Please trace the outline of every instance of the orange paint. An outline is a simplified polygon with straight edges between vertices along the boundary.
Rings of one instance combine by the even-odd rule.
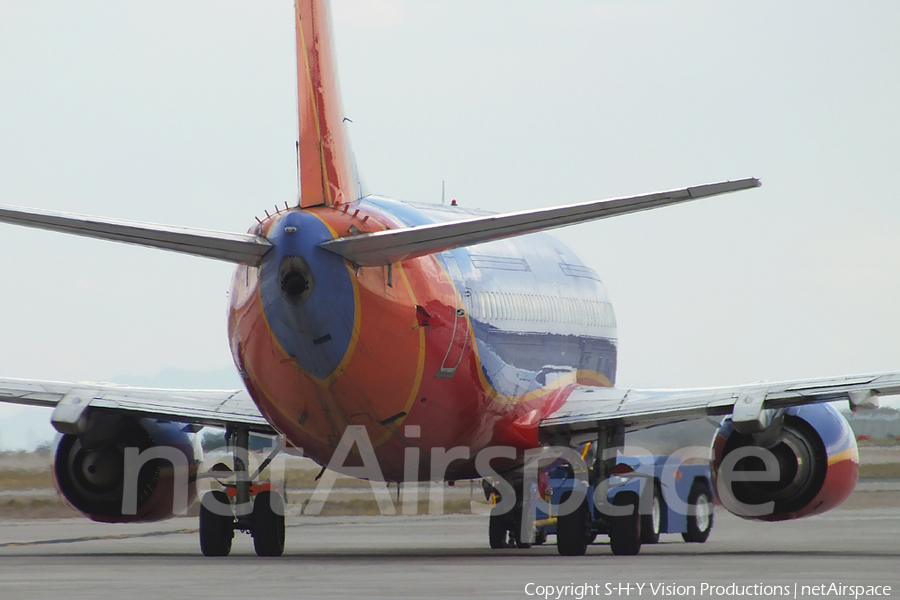
[[[575,383],[562,383],[518,397],[502,397],[485,382],[468,316],[456,315],[462,302],[447,272],[435,257],[427,256],[392,265],[390,278],[386,266],[355,269],[348,262],[357,305],[353,340],[339,368],[324,381],[305,373],[279,344],[266,322],[257,274],[242,268],[236,273],[228,328],[236,363],[245,376],[246,387],[267,419],[294,445],[321,464],[327,464],[348,425],[364,425],[387,480],[403,479],[404,450],[412,445],[421,448],[423,466],[418,477],[426,478],[431,448],[469,447],[473,460],[452,465],[448,477],[474,475],[474,455],[488,445],[510,445],[522,451],[538,445],[538,421],[562,404]],[[393,227],[387,218],[358,205],[350,212],[323,207],[305,209],[326,224],[335,236],[347,235],[352,227],[369,232]],[[268,219],[257,229],[265,236],[286,213]],[[407,439],[403,432],[406,425],[420,426],[422,437]],[[437,376],[447,366],[458,366],[451,376]],[[423,324],[420,307],[427,311],[429,319]]]
[[[343,117],[333,56],[326,0],[296,0],[295,5],[297,47],[299,138],[300,179],[301,183],[300,206],[306,208],[321,205],[335,205],[355,200],[357,197],[343,125]]]

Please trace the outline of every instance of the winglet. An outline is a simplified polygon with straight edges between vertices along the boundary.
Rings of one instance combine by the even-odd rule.
[[[332,46],[328,10],[326,0],[295,0],[297,49],[299,131],[300,193],[300,206],[334,205],[355,200],[357,197],[347,141],[345,137],[342,112]]]

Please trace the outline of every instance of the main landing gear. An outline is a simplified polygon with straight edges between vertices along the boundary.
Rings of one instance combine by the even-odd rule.
[[[653,476],[636,472],[626,464],[618,464],[616,455],[605,457],[603,450],[624,447],[624,428],[621,424],[605,423],[598,427],[596,445],[585,447],[582,456],[589,464],[586,472],[575,476],[576,465],[557,467],[550,474],[551,483],[557,477],[555,487],[562,494],[553,500],[553,506],[567,506],[567,511],[554,516],[552,507],[547,514],[541,514],[533,539],[522,539],[535,526],[533,510],[523,510],[523,483],[514,484],[516,495],[516,507],[505,514],[500,514],[495,507],[490,517],[489,530],[490,547],[496,549],[513,547],[526,548],[543,542],[548,531],[556,534],[558,552],[564,556],[582,556],[598,534],[609,535],[611,552],[616,555],[638,555],[643,544],[657,544],[665,519],[665,506],[660,487]],[[711,497],[704,487],[692,493],[689,502],[696,507],[689,521],[685,539],[689,541],[704,541],[711,524]],[[637,481],[645,482],[640,485],[617,482],[614,491],[607,491],[605,484],[614,477],[626,479],[632,477],[648,477]],[[534,491],[529,491],[527,496],[534,497]]]
[[[235,530],[253,535],[254,548],[258,556],[281,556],[284,550],[285,533],[284,503],[281,495],[268,484],[256,485],[252,483],[282,449],[280,443],[271,453],[252,476],[248,476],[248,467],[245,460],[249,445],[249,432],[245,429],[229,429],[226,433],[226,439],[230,439],[234,450],[234,483],[224,484],[227,490],[207,492],[202,498],[199,523],[201,552],[206,556],[226,556],[230,553]]]
[[[654,485],[650,484],[655,504],[649,516],[640,513],[640,496],[635,492],[622,490],[613,497],[612,505],[617,509],[607,516],[589,502],[583,491],[573,490],[570,494],[579,494],[582,500],[575,511],[558,517],[557,528],[558,552],[565,556],[579,556],[585,554],[587,546],[593,541],[597,531],[604,532],[609,536],[611,550],[614,555],[638,555],[643,543],[654,543],[658,542],[661,505]],[[624,447],[624,426],[615,424],[608,424],[598,428],[593,464],[589,469],[589,493],[593,493],[604,481],[609,480],[616,465],[616,456],[603,459],[603,449]]]
[[[528,549],[535,543],[540,544],[544,542],[546,537],[535,539],[524,539],[522,535],[522,520],[527,518],[526,528],[533,530],[533,512],[524,510],[524,506],[521,481],[516,488],[516,503],[514,508],[504,513],[500,513],[495,506],[492,510],[489,522],[489,541],[491,549],[513,548]]]

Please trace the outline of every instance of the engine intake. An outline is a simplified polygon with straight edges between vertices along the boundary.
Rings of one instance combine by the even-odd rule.
[[[822,513],[841,504],[854,490],[858,472],[858,451],[854,435],[847,422],[836,409],[826,403],[786,409],[767,430],[757,434],[742,434],[736,430],[730,418],[726,418],[717,431],[713,441],[712,478],[716,492],[726,508],[745,518],[773,521],[793,519]],[[739,507],[758,507],[769,503],[772,508],[765,514],[743,512]],[[724,477],[723,468],[731,468],[734,477]],[[725,500],[732,498],[741,504],[733,507]],[[735,454],[743,449],[758,450]],[[754,480],[742,480],[741,474]],[[724,487],[730,478],[730,490]]]
[[[187,500],[188,506],[196,497],[195,476],[202,457],[194,435],[183,430],[184,424],[142,419],[138,421],[115,421],[102,423],[107,431],[90,431],[83,435],[66,434],[59,438],[55,454],[54,473],[57,488],[72,508],[95,521],[106,522],[148,522],[169,518],[175,515],[176,495]],[[125,448],[137,448],[140,453],[160,445],[174,448],[186,458],[187,468],[176,466],[161,458],[152,458],[141,464],[137,475],[136,492],[137,499],[135,515],[123,513],[123,500],[125,496]]]

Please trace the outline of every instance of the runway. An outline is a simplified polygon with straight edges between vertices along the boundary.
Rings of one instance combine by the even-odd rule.
[[[656,594],[668,598],[716,597],[699,593],[700,584],[816,585],[821,584],[892,585],[892,596],[900,593],[900,509],[837,510],[813,519],[771,525],[746,522],[718,510],[711,538],[706,544],[684,544],[678,536],[663,536],[661,545],[645,546],[639,557],[614,557],[605,544],[590,546],[587,557],[561,558],[552,544],[527,550],[490,551],[486,543],[487,517],[474,515],[399,517],[296,517],[289,519],[285,557],[261,560],[254,555],[250,536],[237,535],[232,555],[225,559],[208,559],[200,556],[195,519],[181,519],[145,525],[101,525],[78,519],[0,522],[0,598],[156,598],[162,596],[192,598],[533,598],[538,585],[592,585],[602,598],[653,597],[647,585],[638,594],[637,583],[676,583],[697,588],[697,593]],[[578,598],[577,589],[563,590],[559,598]],[[748,597],[774,597],[754,593]],[[623,586],[633,584],[627,595]]]

